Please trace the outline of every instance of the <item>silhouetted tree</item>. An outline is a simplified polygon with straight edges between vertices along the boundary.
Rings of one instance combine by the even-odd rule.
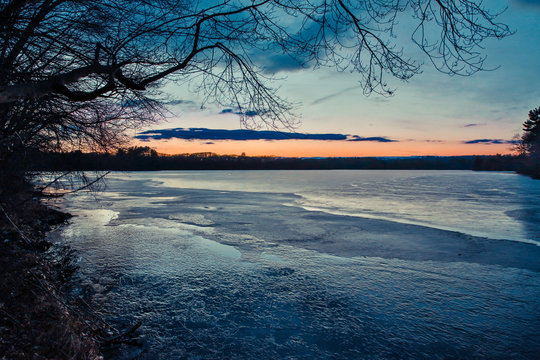
[[[518,149],[525,159],[524,167],[521,171],[536,178],[540,178],[540,107],[535,109],[530,110],[528,116],[529,118],[523,124],[523,130],[524,132],[518,145]]]
[[[524,149],[527,154],[532,156],[537,155],[540,151],[540,107],[529,111],[529,119],[524,122],[523,125],[524,134],[522,136],[522,140],[525,147]]]
[[[239,155],[220,155],[213,153],[198,153],[178,155],[158,155],[144,147],[134,147],[129,156],[122,148],[115,155],[104,153],[83,153],[75,151],[61,154],[40,152],[34,155],[39,161],[34,170],[64,172],[83,169],[88,170],[115,171],[122,170],[136,171],[145,170],[227,169],[248,169],[252,170],[267,169],[405,169],[450,170],[515,171],[519,164],[519,157],[510,155],[460,156],[440,157],[434,156],[402,158],[291,158],[264,156],[263,157]]]
[[[419,72],[420,63],[407,57],[395,42],[405,44],[406,40],[397,37],[395,26],[401,17],[411,17],[414,24],[412,40],[429,58],[437,69],[445,73],[469,75],[483,68],[484,58],[479,51],[482,41],[488,38],[500,38],[509,34],[508,26],[496,22],[496,14],[484,9],[480,0],[362,0],[201,0],[9,0],[0,3],[0,168],[4,169],[20,163],[21,154],[31,148],[44,150],[107,149],[122,142],[124,130],[156,120],[160,110],[159,86],[167,79],[205,95],[206,101],[237,106],[243,122],[258,121],[271,126],[291,126],[290,105],[278,97],[271,86],[272,70],[282,61],[306,67],[330,66],[357,73],[365,92],[392,93],[385,80],[385,74],[405,80]]]
[[[135,146],[133,147],[129,147],[126,152],[127,156],[138,157],[156,157],[157,155],[157,151],[147,146],[142,147],[140,146]]]

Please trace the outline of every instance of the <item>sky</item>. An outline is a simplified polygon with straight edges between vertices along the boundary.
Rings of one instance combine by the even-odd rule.
[[[422,73],[405,82],[389,78],[390,85],[397,89],[392,97],[385,97],[374,93],[366,97],[359,84],[357,75],[326,69],[299,69],[286,63],[277,68],[279,95],[296,104],[294,112],[299,115],[299,124],[291,134],[265,128],[243,129],[236,108],[208,105],[201,109],[201,99],[184,88],[170,84],[165,90],[173,100],[167,119],[133,134],[133,144],[153,147],[160,153],[171,154],[205,152],[224,154],[309,157],[364,156],[477,155],[506,154],[511,152],[513,143],[529,110],[540,106],[540,30],[540,0],[489,1],[490,8],[508,8],[498,19],[509,25],[515,34],[501,40],[491,40],[485,43],[486,67],[495,70],[480,72],[468,77],[444,75],[425,64]]]

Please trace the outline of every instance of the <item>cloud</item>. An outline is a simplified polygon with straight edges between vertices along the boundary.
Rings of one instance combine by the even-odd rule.
[[[537,8],[540,9],[540,0],[515,0],[515,1],[517,4],[524,5]]]
[[[195,105],[194,101],[177,99],[165,101],[155,100],[150,99],[146,100],[145,100],[133,99],[135,100],[130,100],[124,103],[124,106],[129,107],[139,107],[144,106],[150,102],[158,103],[164,105],[176,106],[177,105],[191,105],[189,106]]]
[[[149,130],[138,133],[135,138],[143,141],[154,140],[178,139],[191,140],[206,140],[210,141],[221,140],[234,140],[238,141],[255,140],[307,140],[330,141],[356,141],[391,142],[396,142],[397,140],[388,139],[387,137],[363,137],[356,135],[339,134],[333,133],[320,134],[298,133],[290,133],[270,130],[264,131],[238,129],[236,130],[197,128],[174,128],[172,129],[167,129]]]
[[[291,72],[298,71],[310,66],[289,55],[276,53],[270,55],[260,52],[251,56],[252,60],[262,69],[264,73],[269,74],[275,74],[279,72]]]
[[[473,123],[469,123],[471,124],[466,124],[462,126],[465,128],[471,127],[482,126],[486,124]]]
[[[258,113],[257,111],[249,110],[244,112],[242,111],[235,110],[228,108],[227,109],[223,109],[219,114],[229,114],[244,115],[249,117],[253,117],[258,115]]]
[[[462,142],[465,144],[483,144],[487,145],[498,144],[515,144],[519,142],[515,140],[491,139],[474,139],[476,140],[464,141]]]
[[[174,99],[176,100],[172,100],[165,102],[165,104],[174,106],[177,105],[193,105],[195,104],[194,101],[188,100]]]
[[[356,85],[358,86],[349,87],[340,91],[336,92],[320,98],[313,100],[311,104],[314,105],[319,104],[328,100],[332,99],[341,95],[348,92],[361,87],[361,86]]]
[[[366,141],[385,142],[397,142],[397,140],[388,139],[387,137],[361,137],[357,135],[353,135],[346,141]]]

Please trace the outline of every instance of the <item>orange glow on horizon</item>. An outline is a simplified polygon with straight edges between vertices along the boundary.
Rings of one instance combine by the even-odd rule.
[[[142,146],[150,146],[160,153],[170,155],[187,153],[212,152],[220,155],[231,154],[238,155],[244,153],[248,156],[310,157],[374,157],[397,156],[425,156],[429,155],[440,156],[484,155],[507,154],[511,153],[511,146],[507,144],[465,144],[458,142],[446,142],[442,143],[432,142],[409,141],[385,143],[373,142],[319,141],[303,140],[277,140],[273,141],[259,140],[237,141],[190,141],[175,139],[171,140],[137,141],[133,145]]]

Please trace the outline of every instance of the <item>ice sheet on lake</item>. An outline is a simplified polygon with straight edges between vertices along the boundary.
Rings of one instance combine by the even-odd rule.
[[[128,324],[142,320],[141,334],[149,344],[149,350],[142,355],[143,359],[176,358],[212,359],[219,358],[263,359],[278,358],[376,358],[431,359],[435,358],[528,359],[540,353],[538,310],[540,303],[540,247],[513,241],[499,241],[431,227],[317,211],[307,211],[298,206],[284,206],[302,200],[292,191],[258,191],[276,182],[276,189],[283,189],[293,174],[281,172],[231,175],[227,172],[213,172],[221,183],[215,189],[187,188],[193,182],[208,187],[212,174],[167,172],[165,178],[181,177],[183,188],[171,188],[155,173],[114,175],[107,190],[94,197],[74,195],[66,199],[66,209],[77,215],[70,226],[60,230],[64,239],[78,251],[81,259],[80,277],[85,279],[77,294],[85,294],[102,307],[111,321]],[[369,174],[363,183],[346,173],[330,173],[298,179],[298,186],[311,182],[311,193],[335,180],[334,188],[324,190],[329,194],[345,182],[347,191],[381,180],[381,174]],[[496,194],[507,181],[514,182],[506,191],[519,192],[514,177],[508,175],[500,186],[493,185],[500,177],[491,175],[481,176],[480,182],[493,183],[484,192],[472,191],[478,197],[493,197],[491,204],[501,203]],[[242,177],[264,183],[247,187],[249,191],[235,191],[231,184]],[[443,185],[455,181],[459,174],[442,172]],[[421,181],[430,182],[430,172],[413,175]],[[390,184],[413,176],[396,174]],[[531,199],[520,208],[534,208],[539,205]],[[510,213],[515,222],[524,213]],[[534,224],[523,233],[534,234]],[[435,191],[432,185],[426,185],[423,191]],[[517,202],[508,202],[506,206],[521,207]]]

